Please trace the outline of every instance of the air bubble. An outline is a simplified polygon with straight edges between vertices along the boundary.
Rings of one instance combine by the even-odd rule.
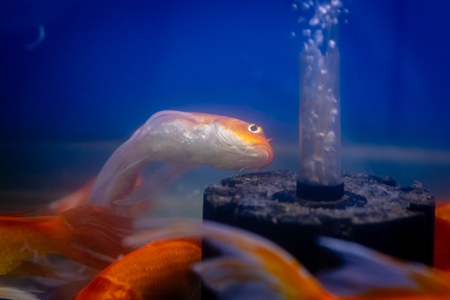
[[[315,26],[319,24],[319,19],[316,17],[315,17],[311,19],[309,23],[311,26]]]
[[[325,15],[327,12],[326,8],[324,7],[326,6],[320,6],[319,5],[318,10],[320,13]]]
[[[338,0],[331,0],[331,5],[335,7],[341,7],[342,5],[342,3]]]

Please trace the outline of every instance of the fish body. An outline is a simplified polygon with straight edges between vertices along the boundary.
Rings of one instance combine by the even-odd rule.
[[[152,116],[124,143],[116,150],[104,165],[95,182],[90,197],[90,203],[114,208],[114,201],[122,199],[130,194],[141,171],[149,162],[167,162],[171,164],[170,168],[154,177],[150,183],[141,185],[147,187],[146,191],[136,193],[137,197],[128,197],[130,204],[142,201],[163,185],[171,182],[187,170],[196,166],[205,165],[220,169],[259,169],[267,166],[273,160],[273,151],[260,126],[229,117],[199,113],[194,113],[175,111],[160,111]]]
[[[120,241],[131,227],[131,221],[112,214],[103,208],[91,206],[83,206],[66,211],[59,215],[30,217],[16,217],[0,216],[0,274],[24,274],[36,272],[40,268],[34,263],[41,255],[52,254],[61,255],[91,267],[98,269],[104,268],[119,255],[129,252],[128,248],[121,246]],[[119,228],[124,229],[122,233]],[[40,273],[37,275],[46,275]]]
[[[92,299],[104,300],[109,299],[125,300],[136,299],[195,299],[199,296],[200,280],[191,270],[191,265],[201,260],[201,242],[199,238],[191,238],[187,237],[155,241],[136,250],[116,261],[106,268],[83,289],[74,299],[79,300],[83,299],[87,300]]]

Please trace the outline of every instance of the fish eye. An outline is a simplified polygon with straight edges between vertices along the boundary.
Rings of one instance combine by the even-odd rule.
[[[253,133],[258,133],[262,132],[262,128],[259,126],[255,124],[249,124],[248,126],[248,130]]]

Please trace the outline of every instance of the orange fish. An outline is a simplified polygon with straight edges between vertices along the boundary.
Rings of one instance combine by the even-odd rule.
[[[328,238],[320,238],[320,244],[338,254],[345,265],[336,271],[321,275],[321,282],[314,277],[291,255],[272,242],[255,234],[221,224],[206,222],[202,223],[190,220],[153,221],[152,231],[147,231],[125,238],[124,243],[130,246],[137,246],[149,241],[169,236],[200,235],[209,242],[223,254],[219,257],[215,257],[193,265],[193,269],[207,286],[218,293],[220,299],[271,299],[338,300],[389,299],[393,300],[408,299],[422,300],[429,299],[450,299],[450,276],[446,273],[418,264],[405,263],[354,243]],[[147,226],[152,227],[150,220]]]
[[[434,250],[434,266],[439,269],[446,270],[450,272],[450,204],[447,200],[447,202],[442,202],[436,206],[435,215]]]
[[[200,280],[191,270],[191,265],[201,260],[201,242],[199,238],[189,237],[161,240],[150,243],[132,252],[111,264],[89,283],[74,299],[110,300],[168,299],[198,299],[200,290]]]
[[[123,144],[116,150],[104,165],[93,186],[89,203],[102,206],[109,207],[121,213],[124,206],[148,200],[159,189],[177,178],[188,169],[202,165],[206,165],[220,169],[259,169],[267,166],[273,160],[273,151],[260,126],[229,117],[199,113],[194,113],[175,111],[160,111],[152,116]],[[167,162],[167,167],[148,180],[137,189],[132,192],[136,179],[144,167],[151,162]]]
[[[121,245],[120,241],[125,235],[130,233],[132,224],[130,220],[113,214],[104,208],[93,206],[81,206],[64,212],[59,215],[51,216],[23,217],[0,216],[0,274],[27,275],[35,274],[40,275],[46,275],[47,269],[36,263],[36,259],[42,255],[51,254],[61,255],[90,267],[102,269],[118,257],[130,251],[130,249]]]

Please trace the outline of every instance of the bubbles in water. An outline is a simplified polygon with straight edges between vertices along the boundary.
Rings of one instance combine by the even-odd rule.
[[[341,12],[344,13],[348,13],[348,9],[344,9],[341,0],[293,0],[294,2],[291,6],[291,11],[300,11],[301,16],[297,20],[298,24],[303,27],[303,36],[309,39],[312,35],[314,38],[313,42],[319,47],[322,47],[322,43],[325,41],[327,46],[336,47],[335,40],[331,45],[328,41],[333,37],[330,35],[331,29],[338,24],[338,18]],[[322,31],[327,35],[323,36]],[[311,31],[304,31],[308,29]],[[310,41],[306,42],[310,44]]]
[[[342,7],[342,3],[338,0],[331,0],[331,5],[335,7]]]
[[[315,26],[319,24],[319,19],[316,17],[315,17],[311,19],[309,23],[311,26]]]
[[[321,45],[323,42],[324,38],[322,30],[317,30],[314,37],[314,41],[316,44],[317,45]]]
[[[331,39],[328,44],[330,48],[335,48],[336,46],[336,42],[335,41]]]

